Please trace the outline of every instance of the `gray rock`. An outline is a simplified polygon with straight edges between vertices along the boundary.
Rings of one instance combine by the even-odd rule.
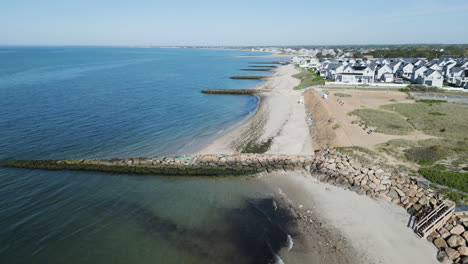
[[[387,196],[388,196],[393,199],[398,198],[399,198],[399,194],[398,193],[395,189],[391,189],[388,193]]]
[[[425,196],[423,197],[419,200],[419,202],[420,204],[425,205],[429,203],[429,199]]]
[[[384,173],[385,172],[381,169],[377,169],[375,172],[376,177],[380,179],[383,177]]]
[[[442,263],[446,261],[448,258],[447,254],[444,251],[440,250],[439,251],[437,254],[437,260]]]
[[[398,194],[400,197],[405,197],[405,193],[401,190],[397,188],[394,188],[394,189]]]

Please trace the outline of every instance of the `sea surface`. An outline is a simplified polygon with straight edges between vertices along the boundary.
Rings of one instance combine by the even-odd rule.
[[[215,50],[97,47],[0,47],[0,161],[19,159],[106,158],[113,157],[175,155],[192,152],[224,133],[256,111],[258,100],[255,96],[211,95],[199,93],[203,89],[230,89],[253,88],[261,82],[255,80],[230,80],[231,75],[262,75],[266,73],[239,71],[255,62],[281,60],[264,54],[238,51]],[[142,176],[71,171],[52,171],[0,168],[0,263],[268,263],[274,256],[274,251],[285,245],[270,240],[283,241],[286,227],[279,230],[278,225],[270,226],[278,205],[269,196],[273,192],[270,187],[248,178],[191,178],[155,176]]]

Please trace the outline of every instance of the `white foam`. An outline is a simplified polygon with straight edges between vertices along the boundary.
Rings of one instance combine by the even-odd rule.
[[[274,258],[274,259],[272,263],[270,264],[285,264],[283,260],[277,255],[275,253]]]
[[[288,251],[292,249],[294,244],[292,237],[288,234],[287,239]]]

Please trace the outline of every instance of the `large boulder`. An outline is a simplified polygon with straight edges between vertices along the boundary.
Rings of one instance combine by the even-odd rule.
[[[456,234],[459,235],[465,232],[465,228],[461,225],[459,224],[457,225],[450,230],[451,235],[452,234]]]
[[[464,238],[459,235],[452,235],[447,241],[448,245],[453,248],[455,248],[459,246],[465,246],[466,244],[466,242]]]
[[[435,241],[433,241],[434,245],[439,249],[446,248],[448,248],[447,242],[445,242],[445,240],[443,238],[439,237],[433,240]]]
[[[391,197],[392,199],[399,198],[399,194],[398,193],[395,189],[391,189],[388,193],[387,196]]]
[[[460,255],[464,256],[468,256],[468,247],[466,246],[460,246],[458,249],[458,253],[459,251]]]
[[[439,252],[437,254],[437,260],[442,263],[446,261],[448,257],[445,251],[439,250]]]
[[[458,258],[459,256],[460,258],[460,255],[458,251],[451,248],[446,248],[445,251],[447,255],[450,260],[454,260]]]
[[[462,235],[463,238],[467,241],[468,241],[468,231],[465,231]]]
[[[450,236],[450,232],[446,229],[445,228],[441,228],[439,231],[439,233],[441,236],[441,237],[445,239]]]

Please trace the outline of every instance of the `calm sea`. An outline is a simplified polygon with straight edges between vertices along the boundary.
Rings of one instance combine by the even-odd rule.
[[[271,57],[243,57],[264,54],[235,51],[182,49],[67,47],[0,47],[0,160],[23,159],[94,158],[137,156],[171,155],[192,152],[223,133],[256,110],[257,97],[241,96],[208,95],[200,93],[201,89],[219,88],[234,89],[255,87],[260,82],[253,80],[230,80],[228,76],[259,73],[238,70],[249,66],[248,62],[279,60]],[[249,179],[227,178],[179,178],[107,174],[90,172],[48,171],[0,168],[0,263],[261,263],[272,255],[261,251],[273,246],[262,238],[275,236],[274,232],[257,234],[257,230],[265,230],[263,217],[258,218],[258,209],[264,214],[271,209],[268,187]],[[259,240],[258,244],[244,245]]]

